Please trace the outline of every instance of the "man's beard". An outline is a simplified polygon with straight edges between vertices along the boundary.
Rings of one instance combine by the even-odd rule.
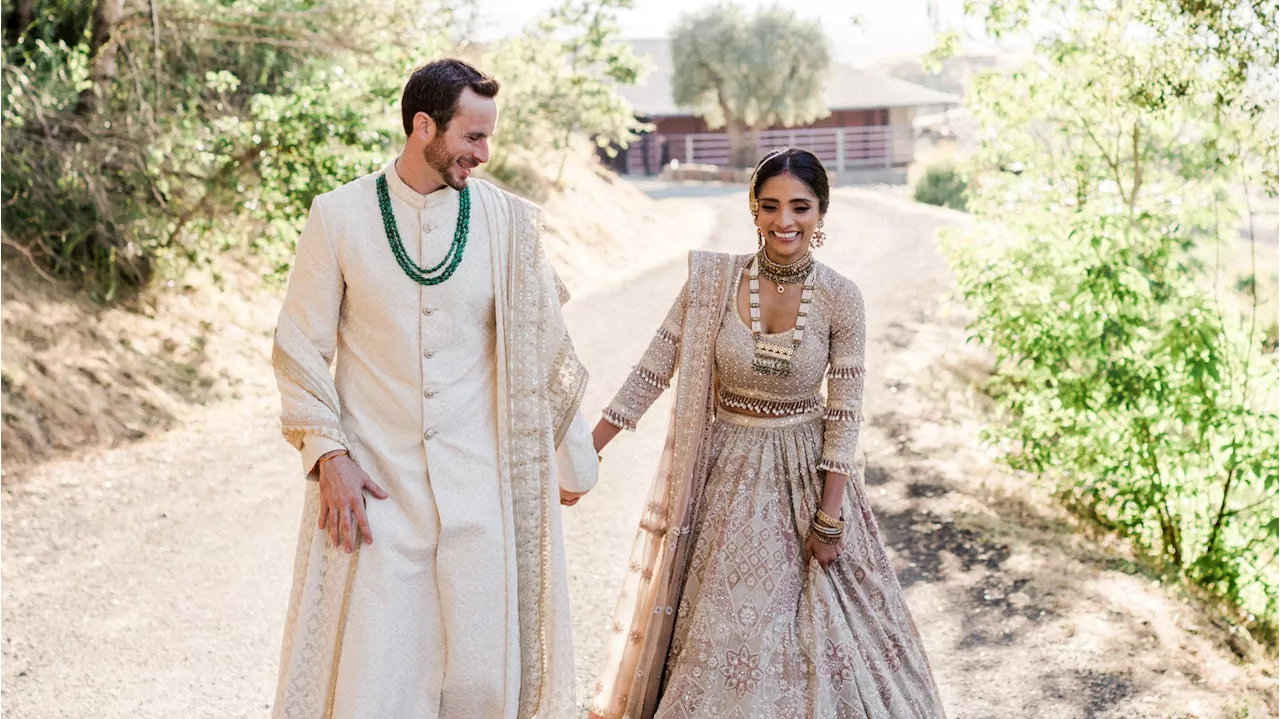
[[[460,156],[450,156],[442,138],[438,138],[427,145],[423,151],[423,157],[426,164],[438,173],[446,184],[456,190],[460,191],[466,187],[467,179],[456,176],[457,162]]]

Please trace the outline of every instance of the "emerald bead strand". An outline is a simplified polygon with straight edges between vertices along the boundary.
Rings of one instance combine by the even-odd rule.
[[[469,187],[464,187],[459,194],[459,213],[453,241],[444,258],[437,265],[425,269],[414,262],[405,249],[393,212],[387,180],[384,173],[376,179],[377,194],[385,232],[388,238],[393,254],[401,268],[410,278],[422,285],[433,286],[447,281],[455,272],[463,257],[469,234],[470,206]]]

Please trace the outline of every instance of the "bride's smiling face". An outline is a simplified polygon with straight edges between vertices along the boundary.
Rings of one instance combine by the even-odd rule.
[[[757,192],[758,210],[755,221],[763,236],[769,259],[782,264],[789,264],[801,258],[808,252],[813,234],[821,217],[818,197],[810,187],[790,172],[785,171],[764,181]]]

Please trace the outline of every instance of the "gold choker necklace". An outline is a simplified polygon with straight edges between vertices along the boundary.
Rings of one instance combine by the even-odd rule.
[[[803,283],[815,263],[811,251],[807,251],[805,255],[795,262],[788,264],[782,264],[772,261],[767,255],[765,249],[761,248],[757,253],[757,264],[760,274],[774,283],[779,294],[784,293],[784,285]]]

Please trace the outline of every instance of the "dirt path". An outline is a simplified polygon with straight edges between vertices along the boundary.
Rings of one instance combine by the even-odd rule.
[[[1223,631],[1140,575],[1125,574],[1117,557],[1076,535],[1041,491],[999,469],[977,441],[980,404],[964,380],[981,375],[983,357],[963,347],[964,331],[946,312],[947,274],[932,239],[934,229],[961,217],[871,192],[839,190],[827,223],[832,237],[821,258],[860,282],[869,307],[871,349],[864,445],[873,500],[952,717],[1255,717],[1275,715],[1274,678],[1236,662]],[[301,494],[295,454],[278,437],[273,389],[267,373],[241,399],[196,412],[180,429],[138,444],[41,466],[3,487],[3,689],[5,717],[266,717],[269,713]],[[608,449],[602,484],[566,517],[566,531],[581,701],[587,700],[624,563],[662,439],[670,398],[663,398],[634,435],[624,435]],[[683,281],[683,265],[676,261],[573,303],[568,316],[581,354],[594,376],[584,408],[593,418],[635,362]],[[711,189],[702,198],[720,214],[710,246],[737,252],[752,246],[742,195]],[[269,346],[261,339],[264,370]]]

